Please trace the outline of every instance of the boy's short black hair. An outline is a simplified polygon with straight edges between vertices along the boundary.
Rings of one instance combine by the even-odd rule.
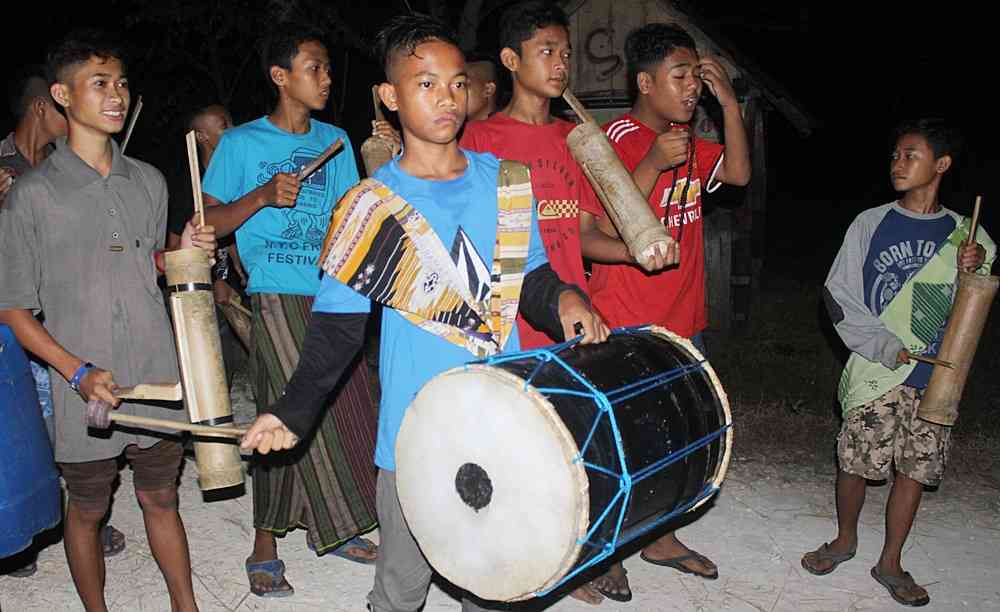
[[[459,47],[456,35],[452,29],[439,20],[429,16],[415,13],[395,17],[389,20],[376,36],[375,43],[376,56],[383,67],[386,77],[391,79],[390,72],[391,65],[399,54],[413,55],[417,46],[428,41],[437,40]]]
[[[955,128],[948,124],[944,119],[936,118],[924,118],[913,120],[907,120],[900,123],[894,131],[894,144],[904,135],[915,134],[925,137],[934,154],[936,160],[946,155],[950,156],[954,162],[961,151],[963,144],[961,133]]]
[[[678,48],[696,50],[696,44],[692,37],[683,29],[673,24],[661,23],[651,23],[634,30],[627,35],[624,47],[630,83],[634,81],[639,72],[652,72],[655,66],[659,64]]]
[[[479,63],[488,64],[493,72],[493,79],[496,79],[497,73],[497,66],[495,58],[495,54],[488,53],[483,51],[472,51],[466,54],[466,63],[468,64]]]
[[[67,71],[74,66],[84,63],[94,57],[102,60],[117,59],[125,68],[125,60],[120,47],[106,32],[96,29],[88,28],[73,31],[49,50],[46,60],[46,73],[48,83],[65,82],[69,75]]]
[[[317,42],[324,45],[322,32],[314,28],[296,23],[285,22],[277,25],[267,37],[262,50],[262,67],[266,81],[270,86],[273,94],[277,97],[278,91],[277,87],[273,82],[270,75],[271,68],[277,66],[291,71],[293,59],[298,55],[300,46],[304,43],[311,42]]]
[[[44,67],[40,65],[27,65],[20,70],[8,84],[8,104],[14,120],[19,122],[28,111],[29,107],[33,100],[39,97],[50,99],[48,79]]]
[[[520,55],[522,51],[522,43],[530,39],[537,30],[552,26],[560,26],[568,30],[569,22],[565,12],[558,6],[550,2],[540,1],[530,1],[516,4],[505,10],[500,20],[499,49],[510,48]]]

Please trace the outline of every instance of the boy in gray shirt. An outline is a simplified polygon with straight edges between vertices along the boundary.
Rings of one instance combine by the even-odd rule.
[[[103,593],[105,568],[97,529],[109,506],[112,484],[117,475],[117,459],[123,450],[133,466],[135,486],[153,553],[165,577],[174,610],[196,610],[186,536],[177,508],[177,482],[183,449],[177,440],[115,431],[105,438],[88,435],[85,418],[86,402],[95,398],[117,405],[113,392],[121,386],[179,379],[170,326],[157,283],[157,260],[165,238],[167,195],[164,177],[152,166],[124,156],[110,136],[122,130],[130,99],[124,66],[116,49],[94,32],[80,32],[59,43],[48,55],[52,99],[65,110],[69,137],[58,141],[55,152],[34,171],[16,182],[0,215],[0,322],[10,326],[22,345],[48,363],[60,376],[53,376],[55,456],[67,486],[69,501],[64,524],[64,545],[78,594],[87,610],[106,610]],[[182,238],[182,248],[194,246],[214,252],[214,230],[209,225],[196,230],[189,223]],[[134,402],[122,406],[122,412],[186,420],[184,412]],[[44,327],[33,315],[41,309],[47,314]]]

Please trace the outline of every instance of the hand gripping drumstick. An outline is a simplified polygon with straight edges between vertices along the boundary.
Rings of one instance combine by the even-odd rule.
[[[301,181],[305,180],[328,160],[342,145],[342,139],[338,139],[325,150],[325,151],[297,173],[297,178]]]
[[[186,431],[200,435],[241,438],[248,429],[239,427],[211,426],[201,425],[155,418],[116,413],[110,403],[100,400],[92,400],[87,404],[86,420],[87,426],[100,429],[107,429],[115,422],[146,427],[164,428],[179,431]]]

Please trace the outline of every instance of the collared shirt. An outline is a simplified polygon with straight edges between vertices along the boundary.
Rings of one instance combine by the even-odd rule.
[[[114,141],[111,173],[105,178],[83,161],[60,138],[55,152],[33,171],[16,182],[0,215],[0,309],[44,310],[46,330],[69,352],[111,372],[118,386],[129,386],[144,382],[175,382],[179,377],[172,333],[160,292],[152,253],[164,246],[167,205],[166,184],[160,172],[148,164],[123,156]],[[146,448],[160,439],[115,429],[113,434],[90,435],[85,425],[85,403],[61,376],[53,376],[56,460],[63,462],[92,461],[116,456],[130,443]],[[119,408],[120,412],[186,421],[181,405],[125,403]]]
[[[32,169],[30,162],[25,158],[17,148],[15,142],[15,135],[12,131],[7,137],[0,141],[0,168],[7,168],[12,169],[15,177],[22,175]]]

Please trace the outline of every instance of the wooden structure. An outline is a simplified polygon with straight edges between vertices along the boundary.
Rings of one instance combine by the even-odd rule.
[[[675,23],[687,31],[697,43],[700,53],[716,55],[726,69],[740,98],[751,147],[753,178],[739,199],[726,208],[713,206],[721,198],[709,199],[704,218],[707,279],[706,294],[711,333],[726,335],[735,327],[747,324],[754,291],[757,287],[764,254],[766,206],[765,119],[769,110],[777,111],[805,137],[816,123],[780,86],[716,35],[707,33],[707,28],[668,0],[564,0],[561,4],[570,18],[570,36],[574,51],[571,80],[573,91],[600,123],[605,123],[626,112],[631,106],[630,85],[625,62],[624,43],[629,32],[648,23],[660,22]],[[719,130],[701,104],[693,121],[696,135],[716,142],[720,140]]]

